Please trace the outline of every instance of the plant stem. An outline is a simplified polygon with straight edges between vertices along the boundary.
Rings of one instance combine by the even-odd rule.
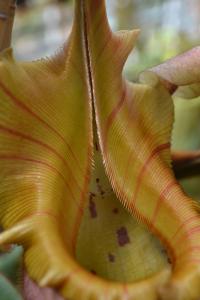
[[[4,50],[6,48],[10,47],[11,41],[12,31],[14,18],[16,3],[15,5],[16,1],[14,0],[0,0],[0,51]]]

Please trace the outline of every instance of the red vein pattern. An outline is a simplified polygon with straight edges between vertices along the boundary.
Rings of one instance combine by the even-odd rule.
[[[197,226],[190,228],[192,229],[187,230],[187,237],[190,238],[195,234],[198,233],[200,233],[200,225],[197,225]],[[175,244],[178,245],[184,242],[185,238],[185,233],[183,233],[183,235],[177,240]]]
[[[84,200],[87,195],[88,186],[89,180],[90,182],[91,169],[90,164],[93,148],[91,145],[89,145],[88,150],[88,160],[86,169],[86,173],[84,177],[84,184],[83,189],[81,195],[80,205],[80,209],[78,211],[76,219],[74,226],[74,229],[72,235],[72,248],[74,253],[75,253],[76,241],[80,224],[82,216],[83,216],[84,208],[85,201]]]
[[[200,216],[196,215],[194,216],[193,216],[185,220],[178,228],[174,234],[171,239],[173,239],[171,240],[175,239],[178,234],[184,227],[189,225],[191,222],[195,221],[199,221],[199,217]]]
[[[124,295],[125,299],[123,300],[128,300],[129,298],[129,294],[127,284],[123,284]]]
[[[56,220],[56,224],[59,221],[60,217],[60,216],[53,213],[49,211],[37,211],[37,212],[30,214],[29,214],[22,220],[24,221],[28,219],[30,219],[35,216],[42,216],[40,217],[46,216],[52,218],[55,222]]]
[[[72,196],[76,203],[76,201],[75,197],[68,183],[62,173],[61,173],[54,167],[45,162],[38,160],[33,159],[25,157],[18,156],[14,155],[2,155],[1,153],[0,158],[2,160],[19,160],[29,162],[31,162],[42,165],[47,167],[59,176],[63,181],[70,192]]]
[[[151,222],[151,226],[153,226],[155,224],[157,216],[158,216],[159,211],[160,207],[163,203],[163,200],[165,200],[165,197],[170,191],[173,187],[177,186],[177,182],[176,180],[172,180],[163,190],[160,194],[154,211]]]
[[[140,187],[141,183],[142,183],[142,179],[145,173],[148,168],[148,167],[151,162],[158,154],[164,150],[171,148],[170,147],[170,143],[165,143],[158,146],[153,150],[148,158],[145,163],[144,163],[142,168],[140,172],[138,178],[137,176],[136,187],[131,202],[135,205],[136,205],[137,197]]]
[[[104,44],[97,54],[95,59],[96,63],[101,57],[106,49],[107,46],[111,38],[111,31],[107,37],[107,39],[106,39]]]
[[[131,202],[127,207],[132,214],[135,215],[139,216],[140,221],[144,224],[149,228],[151,228],[153,233],[157,236],[164,245],[166,245],[167,249],[173,263],[176,261],[176,255],[175,250],[172,244],[169,240],[165,238],[165,237],[157,228],[154,224],[151,224],[151,222],[148,218],[141,214],[140,210],[138,209],[137,208],[133,202]],[[115,188],[113,189],[120,191],[120,197],[126,201],[128,203],[129,203],[129,199],[125,192],[121,189],[119,184],[113,176],[113,185]],[[112,174],[113,172],[112,167],[109,165],[107,166],[109,174]]]
[[[76,162],[79,169],[81,169],[79,163],[70,146],[66,141],[62,135],[54,128],[50,125],[44,120],[34,112],[28,107],[20,100],[14,95],[12,93],[0,80],[0,87],[3,92],[11,99],[14,104],[22,110],[25,111],[40,122],[42,124],[51,131],[55,133],[64,143],[67,147],[73,158]]]
[[[41,141],[34,138],[28,135],[22,133],[10,128],[3,126],[0,123],[0,131],[1,131],[8,134],[18,137],[20,137],[27,140],[32,142],[45,148],[49,151],[56,155],[64,164],[68,169],[73,179],[79,190],[81,189],[72,172],[67,162],[62,155],[53,148],[50,146]]]
[[[111,112],[107,118],[107,120],[104,128],[103,141],[103,147],[105,154],[107,151],[107,138],[109,130],[111,127],[118,114],[122,108],[125,102],[126,98],[126,89],[124,89],[122,93],[121,99],[119,101]]]
[[[198,251],[199,252],[198,255],[200,252],[200,246],[191,246],[186,249],[184,249],[184,251],[179,254],[179,258],[180,260],[183,256],[184,257],[185,254],[194,252]]]

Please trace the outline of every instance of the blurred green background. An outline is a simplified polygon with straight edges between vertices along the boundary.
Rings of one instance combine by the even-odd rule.
[[[139,71],[158,63],[168,58],[186,50],[199,43],[200,29],[200,0],[107,0],[108,15],[111,26],[114,30],[140,28],[141,32],[135,51],[130,56],[126,66],[126,72],[129,77],[134,80]],[[56,50],[59,45],[67,38],[70,30],[73,14],[73,1],[65,0],[19,0],[19,5],[15,21],[13,43],[16,55],[20,59],[34,59],[43,56],[48,55]]]

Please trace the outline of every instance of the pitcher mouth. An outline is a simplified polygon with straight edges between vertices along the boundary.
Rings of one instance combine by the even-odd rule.
[[[60,292],[64,297],[75,300],[80,299],[113,299],[111,300],[120,299],[135,299],[140,300],[144,299],[144,294],[145,296],[149,295],[149,299],[159,299],[159,289],[167,284],[169,280],[171,273],[170,267],[166,267],[166,268],[159,272],[143,280],[132,282],[119,282],[107,280],[95,274],[92,274],[84,269],[78,269],[71,273],[71,276],[69,276],[65,279],[60,287]]]

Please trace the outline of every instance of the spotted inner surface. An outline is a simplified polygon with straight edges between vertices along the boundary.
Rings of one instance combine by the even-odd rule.
[[[115,195],[105,173],[98,144],[95,142],[95,151],[94,155],[95,165],[89,191],[88,200],[80,228],[76,248],[76,257],[79,263],[90,272],[103,278],[114,281],[131,282],[146,278],[156,273],[164,268],[169,262],[165,251],[156,238],[143,226],[127,212]]]

